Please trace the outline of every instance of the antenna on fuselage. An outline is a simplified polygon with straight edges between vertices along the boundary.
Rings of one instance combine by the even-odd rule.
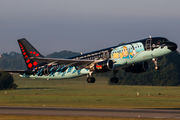
[[[152,38],[150,34],[149,36],[150,40]]]

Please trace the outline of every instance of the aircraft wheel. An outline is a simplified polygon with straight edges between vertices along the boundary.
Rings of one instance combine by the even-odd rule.
[[[112,77],[110,80],[111,83],[118,83],[119,81],[120,80],[116,77]]]
[[[88,77],[87,80],[88,83],[94,83],[95,82],[95,78],[93,77]]]
[[[160,66],[156,66],[158,67],[155,67],[155,70],[160,70]]]

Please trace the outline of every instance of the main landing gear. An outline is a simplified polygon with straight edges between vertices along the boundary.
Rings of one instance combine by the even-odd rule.
[[[89,72],[89,75],[87,77],[87,82],[90,83],[94,83],[95,82],[95,78],[93,77],[92,76],[92,72]]]
[[[121,83],[123,79],[120,78],[120,81],[119,78],[116,77],[116,73],[118,73],[118,70],[114,70],[113,72],[114,74],[112,78],[110,80],[111,83],[116,83],[114,84]],[[92,75],[93,72],[89,72],[89,74],[87,76],[87,82],[90,83],[94,83],[95,81],[95,79]]]
[[[110,80],[111,83],[118,83],[119,81],[120,80],[116,77],[116,73],[118,73],[118,70],[115,70],[113,71],[114,75]]]
[[[155,70],[159,70],[160,68],[160,66],[158,66],[158,61],[157,63],[158,58],[153,58],[152,61],[154,62],[155,66]]]

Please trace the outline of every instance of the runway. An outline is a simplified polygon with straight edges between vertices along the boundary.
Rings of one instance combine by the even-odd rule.
[[[113,109],[95,108],[77,108],[59,107],[16,107],[4,106],[0,106],[0,114],[19,115],[43,115],[62,116],[87,116],[106,117],[116,117],[135,118],[163,118],[176,119],[180,119],[180,110],[172,110],[154,109]]]

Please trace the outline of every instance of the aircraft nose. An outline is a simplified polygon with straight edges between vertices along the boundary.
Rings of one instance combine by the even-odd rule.
[[[177,48],[178,47],[176,43],[170,42],[167,43],[168,49],[172,50],[170,51],[175,51]]]

